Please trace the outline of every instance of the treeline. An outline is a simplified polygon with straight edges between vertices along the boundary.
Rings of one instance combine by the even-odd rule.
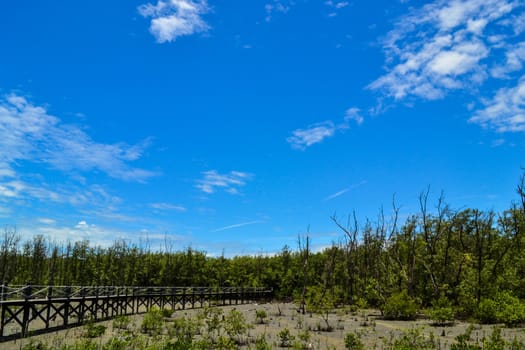
[[[311,290],[337,304],[354,304],[382,307],[390,296],[403,292],[407,294],[421,306],[431,306],[444,297],[464,315],[471,315],[483,300],[495,300],[502,292],[520,299],[525,299],[525,201],[524,180],[523,176],[517,188],[519,201],[502,213],[474,209],[452,210],[441,197],[434,203],[428,203],[428,192],[421,194],[419,201],[420,210],[400,223],[398,216],[399,209],[394,205],[391,215],[380,214],[377,219],[360,226],[354,216],[343,221],[334,215],[331,219],[341,231],[341,239],[330,247],[319,252],[311,252],[308,234],[300,235],[296,249],[286,246],[275,255],[239,256],[231,258],[207,256],[205,252],[189,248],[173,252],[168,244],[163,251],[152,251],[118,240],[109,248],[93,246],[89,241],[72,242],[61,246],[52,243],[42,236],[34,236],[31,240],[22,241],[14,229],[6,228],[0,246],[0,282],[7,284],[105,285],[172,286],[261,286],[274,288],[277,297],[303,299]]]

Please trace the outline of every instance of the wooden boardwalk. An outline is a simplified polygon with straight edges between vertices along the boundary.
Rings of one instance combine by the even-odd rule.
[[[263,288],[223,287],[218,288],[204,287],[162,287],[70,286],[29,286],[0,286],[0,342],[80,325],[87,321],[97,321],[109,319],[116,316],[143,313],[154,307],[162,309],[169,308],[173,310],[211,306],[222,306],[248,303],[271,298],[273,291]]]

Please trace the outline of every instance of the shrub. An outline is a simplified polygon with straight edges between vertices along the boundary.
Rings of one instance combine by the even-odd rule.
[[[416,303],[408,294],[406,290],[395,294],[388,298],[385,303],[383,311],[385,317],[391,319],[408,320],[412,320],[416,318],[418,307]]]
[[[162,312],[156,308],[151,308],[145,315],[142,322],[141,327],[142,332],[152,335],[160,334],[162,329],[163,323],[163,319]]]
[[[127,330],[131,322],[129,317],[128,316],[120,315],[122,316],[118,316],[114,319],[112,324],[114,329]]]
[[[450,350],[481,350],[481,347],[477,345],[469,343],[471,339],[471,335],[473,328],[472,326],[469,326],[465,332],[464,334],[459,334],[461,335],[456,336],[455,341],[456,339],[456,343],[451,344]]]
[[[514,326],[524,321],[525,321],[525,306],[523,302],[506,291],[502,292],[499,292],[494,299],[483,299],[478,306],[477,317],[482,323],[504,323],[509,326]]]
[[[35,341],[31,340],[28,344],[25,345],[20,349],[25,350],[48,350],[49,348],[48,346],[40,341]]]
[[[295,338],[291,333],[289,329],[287,328],[285,328],[278,333],[278,334],[280,341],[280,346],[283,347],[290,347],[292,344]]]
[[[89,321],[85,326],[85,332],[84,336],[88,338],[96,338],[104,334],[106,330],[106,326],[102,325],[95,325],[93,321]]]
[[[490,350],[504,350],[506,344],[502,337],[501,332],[501,328],[497,327],[496,326],[493,330],[491,335],[489,339],[484,341],[484,344],[483,349]]]
[[[119,338],[112,338],[110,341],[103,346],[103,350],[125,350],[129,348],[129,345],[127,341],[123,339]]]
[[[233,309],[226,315],[225,319],[224,328],[229,337],[233,339],[239,343],[242,343],[241,338],[247,331],[249,327],[245,319],[243,314],[237,310]]]
[[[420,329],[412,329],[404,332],[399,338],[394,341],[393,348],[395,350],[411,350],[415,349],[422,350],[432,350],[437,349],[437,347],[433,337],[432,338],[433,333],[431,333],[430,339],[427,339],[422,333]]]
[[[266,335],[264,334],[263,334],[256,338],[255,343],[255,350],[270,350],[272,349],[270,345],[266,339]]]
[[[267,315],[266,311],[262,309],[263,310],[256,310],[256,319],[259,324],[264,324],[267,317]]]
[[[194,320],[190,318],[186,319],[187,318],[182,318],[173,320],[173,327],[168,330],[171,337],[176,338],[179,343],[191,344],[193,342],[194,338],[200,331],[200,324],[198,320]]]
[[[170,318],[173,314],[174,313],[173,309],[169,308],[165,309],[163,309],[161,310],[162,314],[162,316],[166,318]]]
[[[364,350],[365,348],[363,343],[361,340],[360,336],[355,333],[348,333],[345,337],[345,349],[350,350]]]
[[[429,311],[429,315],[432,321],[436,324],[442,325],[449,324],[453,322],[455,317],[455,313],[453,308],[449,301],[445,296],[441,296],[438,301],[434,304],[433,308]]]

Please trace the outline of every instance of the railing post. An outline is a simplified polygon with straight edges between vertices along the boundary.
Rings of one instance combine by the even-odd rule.
[[[29,327],[30,315],[30,300],[32,291],[32,287],[30,284],[25,286],[23,291],[24,295],[23,318],[23,324],[22,335],[24,338],[27,334],[27,332]]]
[[[71,295],[71,286],[66,286],[65,289],[66,299],[64,307],[64,326],[68,326],[69,320],[70,299]]]

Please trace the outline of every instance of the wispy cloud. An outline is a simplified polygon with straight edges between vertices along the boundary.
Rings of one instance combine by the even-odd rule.
[[[511,88],[502,88],[496,92],[492,98],[483,100],[484,108],[477,111],[468,121],[482,125],[483,127],[492,128],[499,132],[514,132],[525,131],[525,75],[518,81],[517,85]]]
[[[203,174],[203,178],[196,181],[196,187],[205,193],[210,194],[215,192],[220,189],[231,194],[238,194],[240,187],[242,187],[247,183],[245,182],[252,178],[252,174],[246,173],[247,172],[232,171],[226,174],[220,174],[215,170],[211,170],[201,173]]]
[[[175,205],[167,203],[150,203],[150,207],[151,207],[158,210],[169,211],[177,211],[182,212],[186,211],[186,208],[183,206],[179,205]]]
[[[314,124],[309,126],[305,129],[297,129],[292,132],[292,136],[287,138],[287,142],[291,144],[292,148],[300,150],[304,150],[309,147],[317,143],[321,142],[326,138],[332,137],[337,129],[335,125],[332,121],[325,121],[325,122]]]
[[[522,10],[523,2],[511,0],[437,0],[418,9],[414,9],[407,15],[401,18],[383,42],[386,57],[387,73],[370,84],[368,88],[379,91],[397,100],[413,97],[430,100],[442,98],[451,90],[466,89],[474,89],[486,81],[490,76],[490,63],[486,61],[488,57],[497,58],[510,52],[512,37],[500,35],[496,37],[494,33],[501,32],[502,27],[512,26],[511,15],[517,9]]]
[[[277,13],[285,14],[286,13],[291,9],[291,7],[295,5],[295,1],[291,0],[274,0],[274,1],[270,3],[266,3],[265,6],[266,15],[265,20],[266,22],[270,22],[273,18],[273,16]]]
[[[29,239],[36,234],[40,234],[47,238],[52,242],[61,243],[72,241],[89,240],[91,244],[104,247],[110,247],[117,239],[122,239],[134,241],[139,237],[135,237],[136,234],[113,229],[101,227],[97,225],[89,223],[85,220],[79,220],[74,226],[65,226],[57,225],[51,218],[49,223],[42,223],[44,226],[27,226],[23,225],[19,227],[19,232],[22,237]]]
[[[171,42],[182,36],[193,35],[191,34],[208,31],[210,27],[201,16],[209,11],[209,8],[206,0],[169,0],[165,1],[159,0],[155,5],[150,3],[144,4],[138,7],[138,12],[144,17],[151,18],[150,30],[151,34],[155,37],[158,43]]]
[[[292,131],[292,135],[285,140],[290,144],[292,148],[299,150],[304,150],[313,145],[321,142],[325,139],[334,136],[337,131],[349,129],[350,127],[350,122],[353,121],[360,126],[364,121],[359,108],[351,107],[345,113],[345,117],[341,123],[337,124],[330,120],[319,123],[313,124],[304,129],[297,129]]]
[[[324,201],[329,201],[336,198],[341,196],[346,193],[367,183],[368,182],[364,180],[360,182],[356,184],[355,184],[343,189],[324,198]]]
[[[218,232],[228,230],[245,226],[263,223],[263,221],[248,221],[250,222],[245,222],[231,225],[219,228],[212,231],[210,232]]]
[[[338,14],[338,10],[342,9],[350,5],[351,4],[347,1],[335,1],[329,0],[324,2],[326,6],[328,6],[331,10],[331,12],[327,15],[330,17],[334,17]]]
[[[132,167],[128,163],[140,159],[144,150],[148,145],[148,141],[135,145],[128,145],[123,143],[107,144],[96,142],[79,127],[61,123],[60,119],[49,114],[44,107],[34,105],[21,96],[12,94],[0,100],[0,178],[14,177],[16,173],[14,166],[20,161],[27,161],[39,164],[44,164],[52,168],[65,172],[81,172],[100,171],[113,178],[130,181],[143,181],[157,174],[147,170]],[[11,184],[12,189],[18,186],[16,182]]]

